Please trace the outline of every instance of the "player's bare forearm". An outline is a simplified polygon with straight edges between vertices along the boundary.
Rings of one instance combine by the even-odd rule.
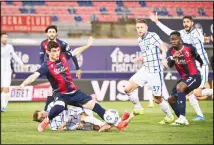
[[[41,74],[39,72],[35,72],[35,73],[31,75],[26,79],[25,79],[21,85],[19,86],[23,87],[28,85],[35,81],[39,76]]]
[[[76,70],[79,70],[80,69],[76,56],[73,56],[72,59],[74,63]],[[71,51],[71,53],[72,53],[72,52]]]
[[[167,48],[165,44],[163,42],[161,45],[160,43],[160,48],[162,52],[162,59],[166,59],[166,54]]]
[[[92,47],[93,41],[94,43],[94,38],[93,37],[89,37],[88,42],[87,44],[81,47],[76,48],[76,49],[71,52],[73,57],[74,56],[81,54],[83,51],[87,50],[91,45]]]

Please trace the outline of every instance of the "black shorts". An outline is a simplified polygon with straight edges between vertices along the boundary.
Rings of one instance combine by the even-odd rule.
[[[199,75],[195,76],[190,76],[185,79],[180,79],[175,85],[172,90],[172,91],[171,95],[174,96],[178,96],[175,94],[177,94],[177,90],[176,89],[177,85],[181,82],[183,82],[187,85],[187,89],[185,93],[188,94],[195,89],[196,89],[200,86],[201,82],[201,76]]]
[[[78,89],[75,93],[71,94],[66,94],[54,93],[54,95],[53,96],[55,101],[61,100],[61,101],[65,102],[66,106],[69,105],[75,106],[77,107],[81,107],[85,104],[91,100],[92,100],[92,97],[84,93],[79,90]]]

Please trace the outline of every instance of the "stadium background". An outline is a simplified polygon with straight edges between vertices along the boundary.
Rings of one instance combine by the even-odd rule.
[[[95,44],[88,50],[77,58],[83,72],[82,80],[75,79],[75,70],[71,61],[70,64],[74,80],[78,88],[88,93],[96,93],[99,101],[125,101],[129,98],[122,93],[122,89],[126,82],[137,70],[142,65],[135,65],[130,62],[134,57],[138,56],[140,52],[137,42],[137,34],[135,28],[135,18],[145,18],[148,20],[149,30],[155,32],[160,36],[162,40],[168,44],[170,38],[163,32],[146,16],[149,11],[158,12],[160,21],[167,25],[170,29],[178,30],[182,29],[182,17],[185,15],[192,15],[196,24],[202,27],[203,31],[207,36],[211,36],[211,42],[204,45],[210,59],[213,54],[213,9],[212,2],[156,2],[140,1],[132,2],[122,1],[100,2],[86,1],[64,2],[32,1],[34,2],[24,1],[8,1],[6,2],[1,2],[1,27],[2,31],[7,32],[9,37],[8,43],[13,44],[15,50],[24,63],[28,66],[27,70],[23,70],[16,62],[14,65],[16,76],[12,81],[12,86],[10,89],[10,101],[44,101],[47,95],[51,95],[51,89],[45,78],[41,78],[30,86],[26,87],[23,91],[13,88],[21,82],[39,67],[39,54],[40,44],[42,40],[47,39],[44,30],[48,25],[53,24],[58,25],[58,38],[68,43],[72,49],[85,44],[87,42],[87,38],[91,35],[95,37]],[[179,76],[174,68],[165,70],[165,78],[167,87],[169,92]],[[146,91],[146,87],[138,90],[140,100],[148,100],[144,94]],[[213,88],[213,73],[210,66],[209,81],[207,86]],[[214,98],[205,96],[201,99],[212,99]]]

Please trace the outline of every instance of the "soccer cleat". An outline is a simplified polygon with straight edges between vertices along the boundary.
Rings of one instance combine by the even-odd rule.
[[[134,115],[143,115],[144,113],[144,109],[143,108],[141,109],[134,109],[134,113],[133,111]]]
[[[124,121],[128,119],[130,115],[128,112],[124,112],[123,116],[122,117],[122,121]]]
[[[104,124],[106,125],[101,126],[98,132],[100,132],[109,131],[112,127],[112,126],[108,124]]]
[[[4,108],[1,108],[1,112],[6,112],[6,108],[2,107]]]
[[[178,118],[175,122],[170,125],[189,125],[189,123],[187,119],[185,118]]]
[[[161,122],[160,120],[159,124],[168,124],[173,122],[174,121],[174,117],[173,114],[171,118],[165,117]]]
[[[121,121],[117,126],[117,129],[120,131],[124,131],[125,127],[126,128],[128,124],[129,123],[125,121]]]
[[[49,125],[49,121],[48,123],[47,118],[45,118],[38,126],[38,130],[39,132],[43,132],[47,127]]]
[[[205,117],[197,115],[194,119],[191,120],[195,121],[204,121],[205,119]]]
[[[149,103],[148,108],[154,108],[154,103]]]

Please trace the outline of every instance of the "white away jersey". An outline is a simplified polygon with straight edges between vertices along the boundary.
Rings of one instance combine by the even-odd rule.
[[[181,35],[181,37],[184,43],[191,44],[195,47],[198,53],[203,61],[204,65],[208,65],[209,64],[209,60],[207,54],[206,50],[205,52],[203,41],[204,43],[204,37],[202,33],[201,29],[199,29],[193,28],[189,33],[185,31],[185,29],[179,31]]]
[[[80,107],[68,106],[68,110],[65,110],[62,112],[57,116],[50,121],[49,128],[52,130],[58,130],[58,128],[63,124],[61,123],[67,122],[67,125],[65,129],[68,130],[75,130],[77,127],[77,123],[80,123],[81,119],[80,121],[80,114],[85,111],[81,108]],[[45,111],[49,112],[52,107],[54,106],[54,102],[51,102],[48,106],[47,110]]]
[[[20,64],[24,64],[23,63],[21,60],[14,51],[14,49],[12,45],[8,44],[7,44],[4,46],[1,45],[1,71],[7,71],[11,72],[12,71],[11,68],[11,58],[12,58]]]
[[[139,36],[138,41],[142,54],[144,58],[143,66],[145,67],[145,71],[152,73],[154,73],[159,72],[163,70],[163,67],[161,63],[162,58],[161,57],[160,48],[160,44],[163,43],[163,42],[157,34],[153,32],[147,32],[144,37],[140,37]]]

